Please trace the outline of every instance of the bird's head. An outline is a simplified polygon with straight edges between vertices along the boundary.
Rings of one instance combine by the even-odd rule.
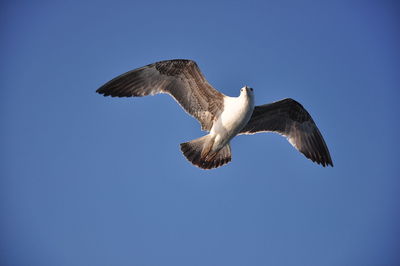
[[[240,94],[243,95],[243,94],[246,95],[253,97],[253,88],[247,87],[249,86],[243,86],[245,87],[241,88]]]

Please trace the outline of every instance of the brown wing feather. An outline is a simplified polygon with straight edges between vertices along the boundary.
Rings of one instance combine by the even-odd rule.
[[[305,110],[301,104],[292,99],[285,99],[280,101],[260,106],[256,106],[250,119],[247,125],[241,130],[240,134],[254,134],[260,132],[275,132],[280,134],[286,136],[291,144],[308,158],[315,162],[324,166],[330,165],[334,166],[327,146],[320,132],[309,113]]]
[[[125,73],[113,79],[105,84],[96,91],[104,96],[121,97],[137,97],[162,93],[170,94],[187,112],[200,121],[203,130],[210,130],[214,121],[223,110],[223,94],[216,90],[208,83],[195,62],[190,60],[177,59],[157,62]]]

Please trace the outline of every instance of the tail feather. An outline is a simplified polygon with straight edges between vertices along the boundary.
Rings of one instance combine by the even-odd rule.
[[[214,140],[209,134],[200,138],[193,140],[189,142],[181,143],[181,149],[186,158],[193,164],[203,169],[210,169],[219,167],[231,161],[231,151],[229,143],[223,147],[223,148],[216,152],[212,152],[211,150]]]

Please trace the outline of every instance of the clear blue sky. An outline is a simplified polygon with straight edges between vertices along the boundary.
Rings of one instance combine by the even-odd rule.
[[[143,266],[264,265],[351,266],[400,265],[400,230],[399,103],[400,68],[399,5],[394,1],[195,1],[132,1],[128,2],[42,1],[2,1],[0,5],[0,116],[1,120],[0,143],[0,264],[6,266],[132,265]],[[309,161],[299,153],[282,137],[272,134],[236,137],[232,143],[233,161],[225,167],[210,171],[200,170],[186,161],[179,149],[179,143],[202,136],[198,122],[188,115],[167,95],[126,99],[106,98],[94,93],[99,86],[123,72],[160,60],[174,58],[195,59],[211,84],[227,95],[237,96],[242,85],[254,87],[257,105],[291,97],[302,103],[312,115],[329,145],[335,168],[324,168]]]

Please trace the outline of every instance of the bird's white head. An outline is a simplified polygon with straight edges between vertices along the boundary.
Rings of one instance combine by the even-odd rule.
[[[240,94],[243,95],[247,95],[247,96],[252,98],[254,97],[253,88],[247,87],[249,86],[243,86],[245,87],[241,88]]]
[[[247,87],[249,86],[243,86],[245,87],[241,88],[240,96],[238,98],[242,100],[240,101],[244,101],[245,106],[249,106],[249,107],[252,111],[254,107],[254,95],[253,88]]]

